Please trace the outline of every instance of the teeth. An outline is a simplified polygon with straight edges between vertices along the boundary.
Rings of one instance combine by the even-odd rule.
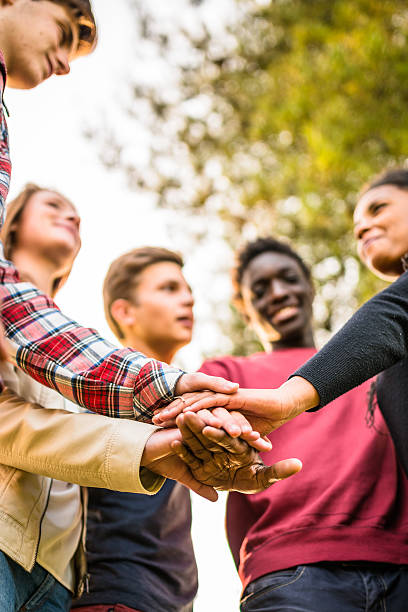
[[[284,307],[276,312],[275,314],[277,314],[284,313],[284,312],[293,310],[296,307],[292,306],[286,306],[288,307]]]
[[[282,314],[284,317],[286,313],[290,314],[297,310],[297,307],[295,306],[288,306],[284,307],[275,312],[272,316],[272,320],[277,318],[281,318]]]

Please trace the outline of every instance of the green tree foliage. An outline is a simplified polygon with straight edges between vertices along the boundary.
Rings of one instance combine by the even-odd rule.
[[[152,130],[161,137],[161,145],[153,148],[149,173],[127,168],[139,188],[157,190],[161,205],[186,207],[203,216],[217,214],[224,224],[226,238],[234,248],[256,235],[274,234],[289,239],[313,268],[319,295],[317,318],[322,329],[331,330],[383,285],[358,265],[352,233],[352,213],[358,191],[367,180],[387,166],[406,163],[408,132],[408,63],[407,59],[408,7],[402,0],[310,0],[235,0],[236,16],[222,31],[214,34],[205,19],[193,33],[182,28],[171,35],[163,33],[164,24],[156,21],[145,3],[135,0],[145,39],[156,44],[161,54],[177,72],[177,93],[170,96],[167,88],[136,85],[134,104],[143,100],[148,103]],[[185,51],[175,59],[175,51],[181,43]],[[163,170],[163,157],[174,163]]]

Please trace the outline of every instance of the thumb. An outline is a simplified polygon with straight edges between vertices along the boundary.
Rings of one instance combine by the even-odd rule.
[[[267,488],[276,482],[287,478],[299,472],[302,468],[302,463],[299,459],[293,458],[283,460],[276,463],[274,465],[265,467],[262,471],[262,478],[263,484]]]
[[[220,377],[214,377],[198,372],[197,373],[185,374],[180,377],[175,388],[176,395],[181,395],[188,392],[208,390],[220,393],[228,394],[235,393],[238,389],[239,385],[226,380]]]

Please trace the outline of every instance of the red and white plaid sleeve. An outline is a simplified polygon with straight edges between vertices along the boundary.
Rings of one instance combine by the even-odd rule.
[[[21,282],[14,266],[4,258],[3,249],[0,242],[0,285],[1,315],[6,335],[16,347],[15,358],[17,365],[39,382],[54,389],[69,399],[91,410],[107,416],[135,419],[146,422],[150,421],[154,409],[169,402],[173,398],[175,386],[183,371],[148,358],[140,353],[126,349],[118,349],[106,341],[94,330],[81,327],[62,313],[51,299],[30,284]],[[11,169],[7,128],[1,99],[0,134],[0,228],[4,223],[6,197],[8,193]],[[0,52],[0,92],[4,89],[5,72],[4,61]]]

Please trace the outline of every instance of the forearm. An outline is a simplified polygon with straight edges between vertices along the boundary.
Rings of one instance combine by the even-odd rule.
[[[408,273],[405,273],[394,283],[363,305],[338,333],[314,356],[292,375],[302,377],[314,387],[320,397],[320,407],[325,405],[337,397],[406,357],[408,353]]]
[[[87,413],[78,414],[60,410],[47,409],[23,400],[7,389],[0,395],[0,463],[29,472],[85,486],[100,487],[114,490],[148,494],[156,493],[164,482],[164,478],[148,473],[143,467],[144,477],[141,482],[141,458],[147,441],[156,429],[151,425],[112,419]],[[149,489],[144,487],[148,483]]]
[[[154,410],[172,399],[176,383],[183,372],[166,364],[152,360],[137,352],[126,349],[119,349],[107,342],[94,330],[81,327],[63,314],[50,299],[30,284],[18,282],[18,276],[14,268],[6,262],[0,260],[0,298],[2,302],[2,318],[6,335],[15,345],[14,359],[18,366],[39,382],[56,390],[65,397],[86,408],[107,416],[134,419],[149,422]]]

